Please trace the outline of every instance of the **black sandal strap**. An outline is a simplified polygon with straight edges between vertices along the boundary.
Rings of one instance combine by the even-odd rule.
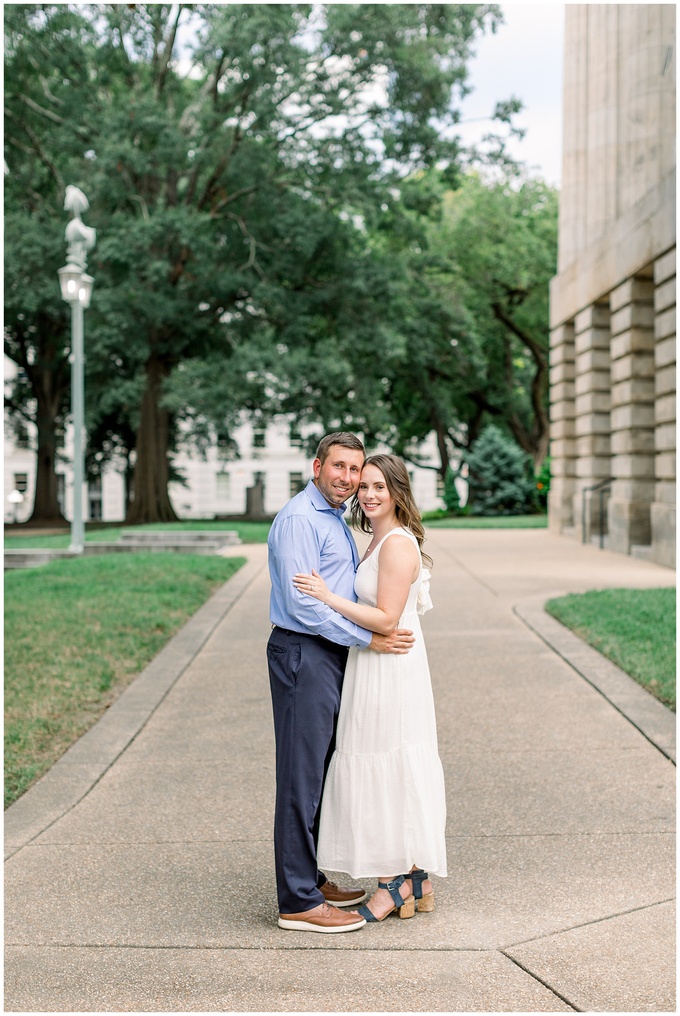
[[[392,899],[397,908],[403,906],[404,900],[399,891],[399,889],[404,882],[404,875],[399,875],[387,883],[378,881],[378,887],[389,891]]]
[[[415,870],[404,875],[404,878],[412,880],[413,889],[413,893],[416,900],[421,899],[423,895],[422,886],[423,882],[429,877],[428,872],[422,869],[415,869]]]

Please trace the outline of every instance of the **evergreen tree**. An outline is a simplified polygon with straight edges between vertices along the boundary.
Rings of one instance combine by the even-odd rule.
[[[471,449],[465,453],[465,460],[468,466],[469,503],[471,514],[485,516],[525,514],[535,511],[535,481],[530,457],[523,451],[495,425],[489,425],[484,430]]]

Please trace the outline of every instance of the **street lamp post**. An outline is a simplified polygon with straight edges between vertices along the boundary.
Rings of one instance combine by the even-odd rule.
[[[82,553],[84,546],[84,532],[82,502],[82,490],[84,479],[83,441],[84,419],[84,310],[89,307],[94,279],[85,272],[87,252],[93,248],[96,240],[96,231],[82,222],[80,214],[88,209],[89,204],[84,194],[75,186],[67,186],[66,191],[64,209],[73,213],[73,217],[66,228],[65,235],[67,243],[67,264],[58,271],[62,297],[71,307],[71,400],[73,431],[73,504],[70,551],[74,553]]]

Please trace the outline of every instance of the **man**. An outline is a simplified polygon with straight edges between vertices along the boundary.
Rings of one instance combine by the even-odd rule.
[[[357,491],[365,455],[361,441],[351,433],[336,432],[321,439],[313,465],[314,479],[277,514],[268,537],[269,565],[272,586],[270,606],[272,629],[267,651],[276,740],[276,803],[274,841],[279,914],[278,925],[284,929],[328,933],[357,931],[366,923],[363,917],[340,910],[360,904],[367,897],[362,889],[338,887],[317,869],[316,857],[319,813],[323,784],[334,746],[335,731],[348,647],[359,646],[383,653],[407,653],[415,641],[411,632],[397,629],[389,636],[372,633],[349,621],[323,603],[297,591],[292,580],[295,573],[318,571],[332,590],[345,598],[354,598],[354,577],[359,558],[352,534],[343,519],[347,500]]]

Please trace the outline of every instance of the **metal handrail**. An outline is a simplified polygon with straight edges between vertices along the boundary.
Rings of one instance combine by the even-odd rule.
[[[613,478],[608,478],[588,487],[582,488],[582,543],[586,544],[586,494],[597,491],[599,494],[599,545],[600,549],[604,549],[604,494],[606,489],[611,487],[614,480]]]

